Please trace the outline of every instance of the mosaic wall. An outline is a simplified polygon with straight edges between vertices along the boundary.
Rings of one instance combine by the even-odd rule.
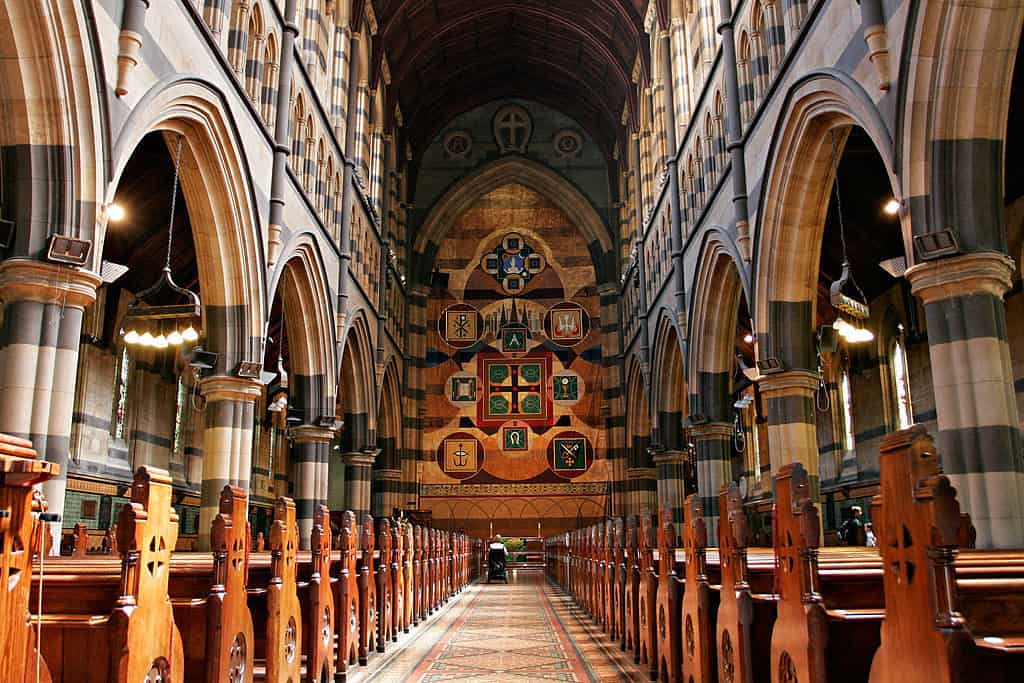
[[[439,251],[436,267],[443,275],[435,280],[428,303],[426,413],[424,419],[424,450],[429,456],[421,477],[421,507],[431,510],[437,523],[448,521],[471,532],[528,535],[553,533],[603,515],[608,489],[602,410],[602,335],[595,272],[586,241],[566,215],[540,194],[514,183],[485,195],[456,220]]]

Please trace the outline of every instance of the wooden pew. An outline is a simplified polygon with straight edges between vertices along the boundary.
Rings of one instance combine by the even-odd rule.
[[[682,679],[682,665],[681,598],[683,586],[676,573],[676,559],[675,555],[676,533],[672,510],[667,508],[662,512],[657,532],[659,557],[658,563],[656,608],[657,660],[656,668],[659,680],[669,683],[679,683]],[[687,647],[693,642],[690,637]]]
[[[118,519],[118,545],[121,551],[120,573],[105,578],[103,590],[89,591],[85,583],[76,602],[62,604],[60,612],[49,612],[33,618],[43,629],[42,652],[54,680],[81,683],[123,683],[162,679],[179,675],[185,668],[182,639],[173,618],[173,609],[167,593],[170,556],[177,537],[178,519],[171,504],[171,479],[166,471],[142,466],[134,476],[130,502],[121,509]],[[93,564],[93,559],[76,559],[75,565]]]
[[[611,549],[609,561],[611,575],[610,626],[610,638],[621,643],[624,639],[624,594],[626,578],[626,567],[624,559],[624,521],[621,517],[617,517],[611,526]]]
[[[75,558],[83,558],[87,556],[88,552],[88,526],[80,522],[75,524],[71,535],[72,543],[71,556]]]
[[[396,641],[400,632],[407,629],[404,623],[405,615],[405,574],[403,566],[404,553],[404,532],[397,521],[391,528],[391,562],[390,569],[392,606],[391,637],[392,641]]]
[[[392,592],[390,574],[391,567],[392,539],[390,521],[386,518],[381,518],[377,522],[376,545],[377,555],[375,575],[376,603],[378,612],[376,646],[377,652],[385,652],[386,644],[393,639],[393,615]]]
[[[742,498],[736,485],[732,484],[723,487],[719,494],[719,556],[721,585],[717,615],[717,650],[718,680],[739,683],[754,683],[752,656],[751,627],[754,615],[754,607],[749,584],[747,580],[747,542],[750,535]]]
[[[0,680],[15,683],[26,683],[37,680],[37,659],[39,667],[38,679],[48,683],[51,677],[47,663],[38,657],[36,647],[36,634],[28,622],[32,564],[31,549],[40,544],[33,537],[49,536],[48,530],[33,517],[33,487],[59,474],[59,465],[38,460],[30,441],[0,434],[0,581],[7,590],[0,590],[0,639],[4,643],[0,650]]]
[[[699,497],[694,493],[686,498],[684,505],[683,545],[686,554],[685,569],[685,590],[682,597],[681,611],[682,659],[681,680],[710,682],[715,680],[714,645],[714,608],[708,579],[706,562],[707,530]]]
[[[308,683],[333,680],[335,668],[334,639],[335,635],[336,605],[331,583],[332,545],[329,509],[323,505],[316,505],[311,536],[311,573],[305,591],[306,601],[302,606],[305,613],[304,640],[306,675],[304,680]]]
[[[186,666],[185,675],[188,680],[204,680],[208,683],[248,680],[253,672],[255,639],[253,620],[247,604],[247,587],[249,548],[248,524],[246,520],[247,495],[242,489],[228,485],[221,491],[219,515],[213,519],[211,534],[212,562],[212,583],[205,601],[175,601],[175,620],[184,631]]]
[[[956,492],[939,468],[932,440],[922,428],[888,434],[880,449],[881,488],[873,503],[880,549],[886,570],[883,575],[887,608],[881,631],[881,643],[871,664],[871,683],[885,683],[921,680],[938,683],[975,680],[999,682],[1019,681],[1024,670],[1024,637],[1024,581],[998,577],[999,573],[1012,575],[1020,553],[990,552],[969,558],[992,571],[985,579],[962,579],[957,556],[963,528]],[[983,594],[995,584],[995,607],[989,602],[993,596]],[[981,586],[971,581],[983,582],[973,606],[971,591]]]
[[[625,577],[623,600],[623,649],[633,653],[634,661],[639,663],[640,651],[639,642],[640,638],[639,621],[639,598],[641,583],[641,569],[638,546],[640,530],[640,524],[639,517],[631,514],[626,521],[624,557]]]
[[[657,546],[658,521],[655,515],[646,514],[641,516],[641,526],[639,535],[640,581],[638,601],[639,646],[638,663],[647,668],[653,679],[657,677],[659,667],[657,621],[658,568],[654,562],[654,552]]]
[[[337,579],[334,584],[335,612],[338,631],[338,644],[336,662],[336,680],[344,681],[350,667],[357,663],[360,649],[360,595],[358,583],[357,556],[359,552],[360,535],[354,512],[346,510],[341,516],[338,544],[340,551],[340,560],[335,563],[337,570]]]
[[[377,648],[377,594],[374,575],[374,554],[375,548],[374,519],[368,514],[364,514],[360,530],[360,547],[362,552],[358,572],[359,614],[359,636],[358,659],[360,665],[367,665],[369,653]]]
[[[303,621],[297,593],[297,552],[299,543],[294,501],[286,497],[279,497],[274,505],[274,519],[270,529],[271,577],[266,590],[265,680],[269,683],[293,683],[300,680]]]
[[[614,593],[617,565],[614,547],[614,520],[607,520],[604,524],[602,563],[602,592],[604,599],[602,607],[603,615],[602,620],[605,633],[613,640],[617,638],[615,614],[616,604]]]
[[[414,561],[415,551],[413,526],[407,521],[402,527],[403,541],[403,556],[402,561],[404,600],[403,631],[407,633],[416,622],[415,613],[415,590]]]
[[[426,611],[424,589],[425,564],[424,553],[424,528],[419,525],[413,525],[414,557],[413,562],[414,574],[413,599],[414,597],[413,624],[417,625],[426,618]]]

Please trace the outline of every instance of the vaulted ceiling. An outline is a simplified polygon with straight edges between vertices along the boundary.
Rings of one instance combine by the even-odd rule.
[[[625,102],[632,97],[632,72],[642,31],[642,19],[648,0],[373,0],[381,30],[379,46],[387,56],[392,78],[392,89],[401,106],[406,132],[416,153],[456,115],[493,99],[520,96],[547,104],[577,119],[607,151],[613,146]]]

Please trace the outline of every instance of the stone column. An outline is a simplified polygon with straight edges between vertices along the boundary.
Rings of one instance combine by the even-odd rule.
[[[329,472],[329,458],[331,445],[334,438],[333,430],[313,425],[299,425],[288,429],[292,444],[291,454],[296,482],[296,518],[299,530],[301,549],[308,549],[313,525],[313,518],[316,505],[327,503]]]
[[[208,551],[211,523],[219,511],[219,498],[224,486],[230,484],[249,492],[255,413],[255,402],[262,394],[262,386],[255,380],[226,376],[213,376],[201,381],[200,391],[206,402],[200,513],[197,548]]]
[[[735,428],[731,423],[713,422],[692,427],[690,433],[696,449],[697,488],[707,524],[709,543],[717,543],[718,495],[722,485],[732,481],[731,456],[731,441]]]
[[[657,512],[658,500],[657,481],[658,475],[656,468],[644,467],[629,467],[626,472],[628,483],[629,504],[628,513],[638,515]]]
[[[809,474],[812,501],[819,501],[819,459],[814,402],[814,393],[818,385],[818,374],[807,370],[790,370],[775,374],[765,375],[758,383],[764,403],[768,422],[769,453],[771,462],[771,476],[775,475],[781,466],[793,462],[801,462]]]
[[[13,258],[0,263],[0,298],[3,302],[3,319],[0,331],[0,393],[5,397],[0,412],[0,432],[30,439],[39,456],[60,465],[59,475],[41,485],[52,511],[63,513],[81,331],[85,307],[94,301],[100,281],[98,276],[89,272],[28,259]],[[59,552],[61,528],[51,524],[54,552]]]
[[[677,450],[659,450],[654,453],[653,459],[657,474],[657,499],[659,512],[667,508],[671,509],[676,528],[677,537],[681,534],[682,529],[685,494],[684,468],[685,458],[685,452]]]
[[[1024,543],[1024,464],[1012,366],[1008,347],[1004,295],[1010,287],[1014,263],[1009,257],[995,252],[964,255],[916,265],[905,273],[914,293],[924,303],[939,431],[937,441],[941,466],[956,487],[961,508],[970,514],[977,531],[978,547],[1018,547]]]
[[[357,519],[361,519],[362,515],[370,513],[371,507],[371,500],[370,489],[373,465],[379,452],[377,449],[369,449],[362,451],[345,453],[342,457],[346,467],[346,508],[357,514]]]
[[[376,517],[389,517],[393,515],[395,508],[404,508],[402,492],[402,469],[379,469],[372,472],[373,481],[371,506],[372,514]]]

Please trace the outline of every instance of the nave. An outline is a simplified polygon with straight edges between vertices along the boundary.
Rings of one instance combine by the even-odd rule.
[[[349,680],[379,683],[413,683],[449,680],[472,681],[563,681],[584,682],[645,681],[646,675],[617,644],[607,640],[570,596],[544,577],[542,571],[532,570],[510,570],[510,584],[479,582],[468,587],[445,612],[419,632],[416,638],[377,669]]]

